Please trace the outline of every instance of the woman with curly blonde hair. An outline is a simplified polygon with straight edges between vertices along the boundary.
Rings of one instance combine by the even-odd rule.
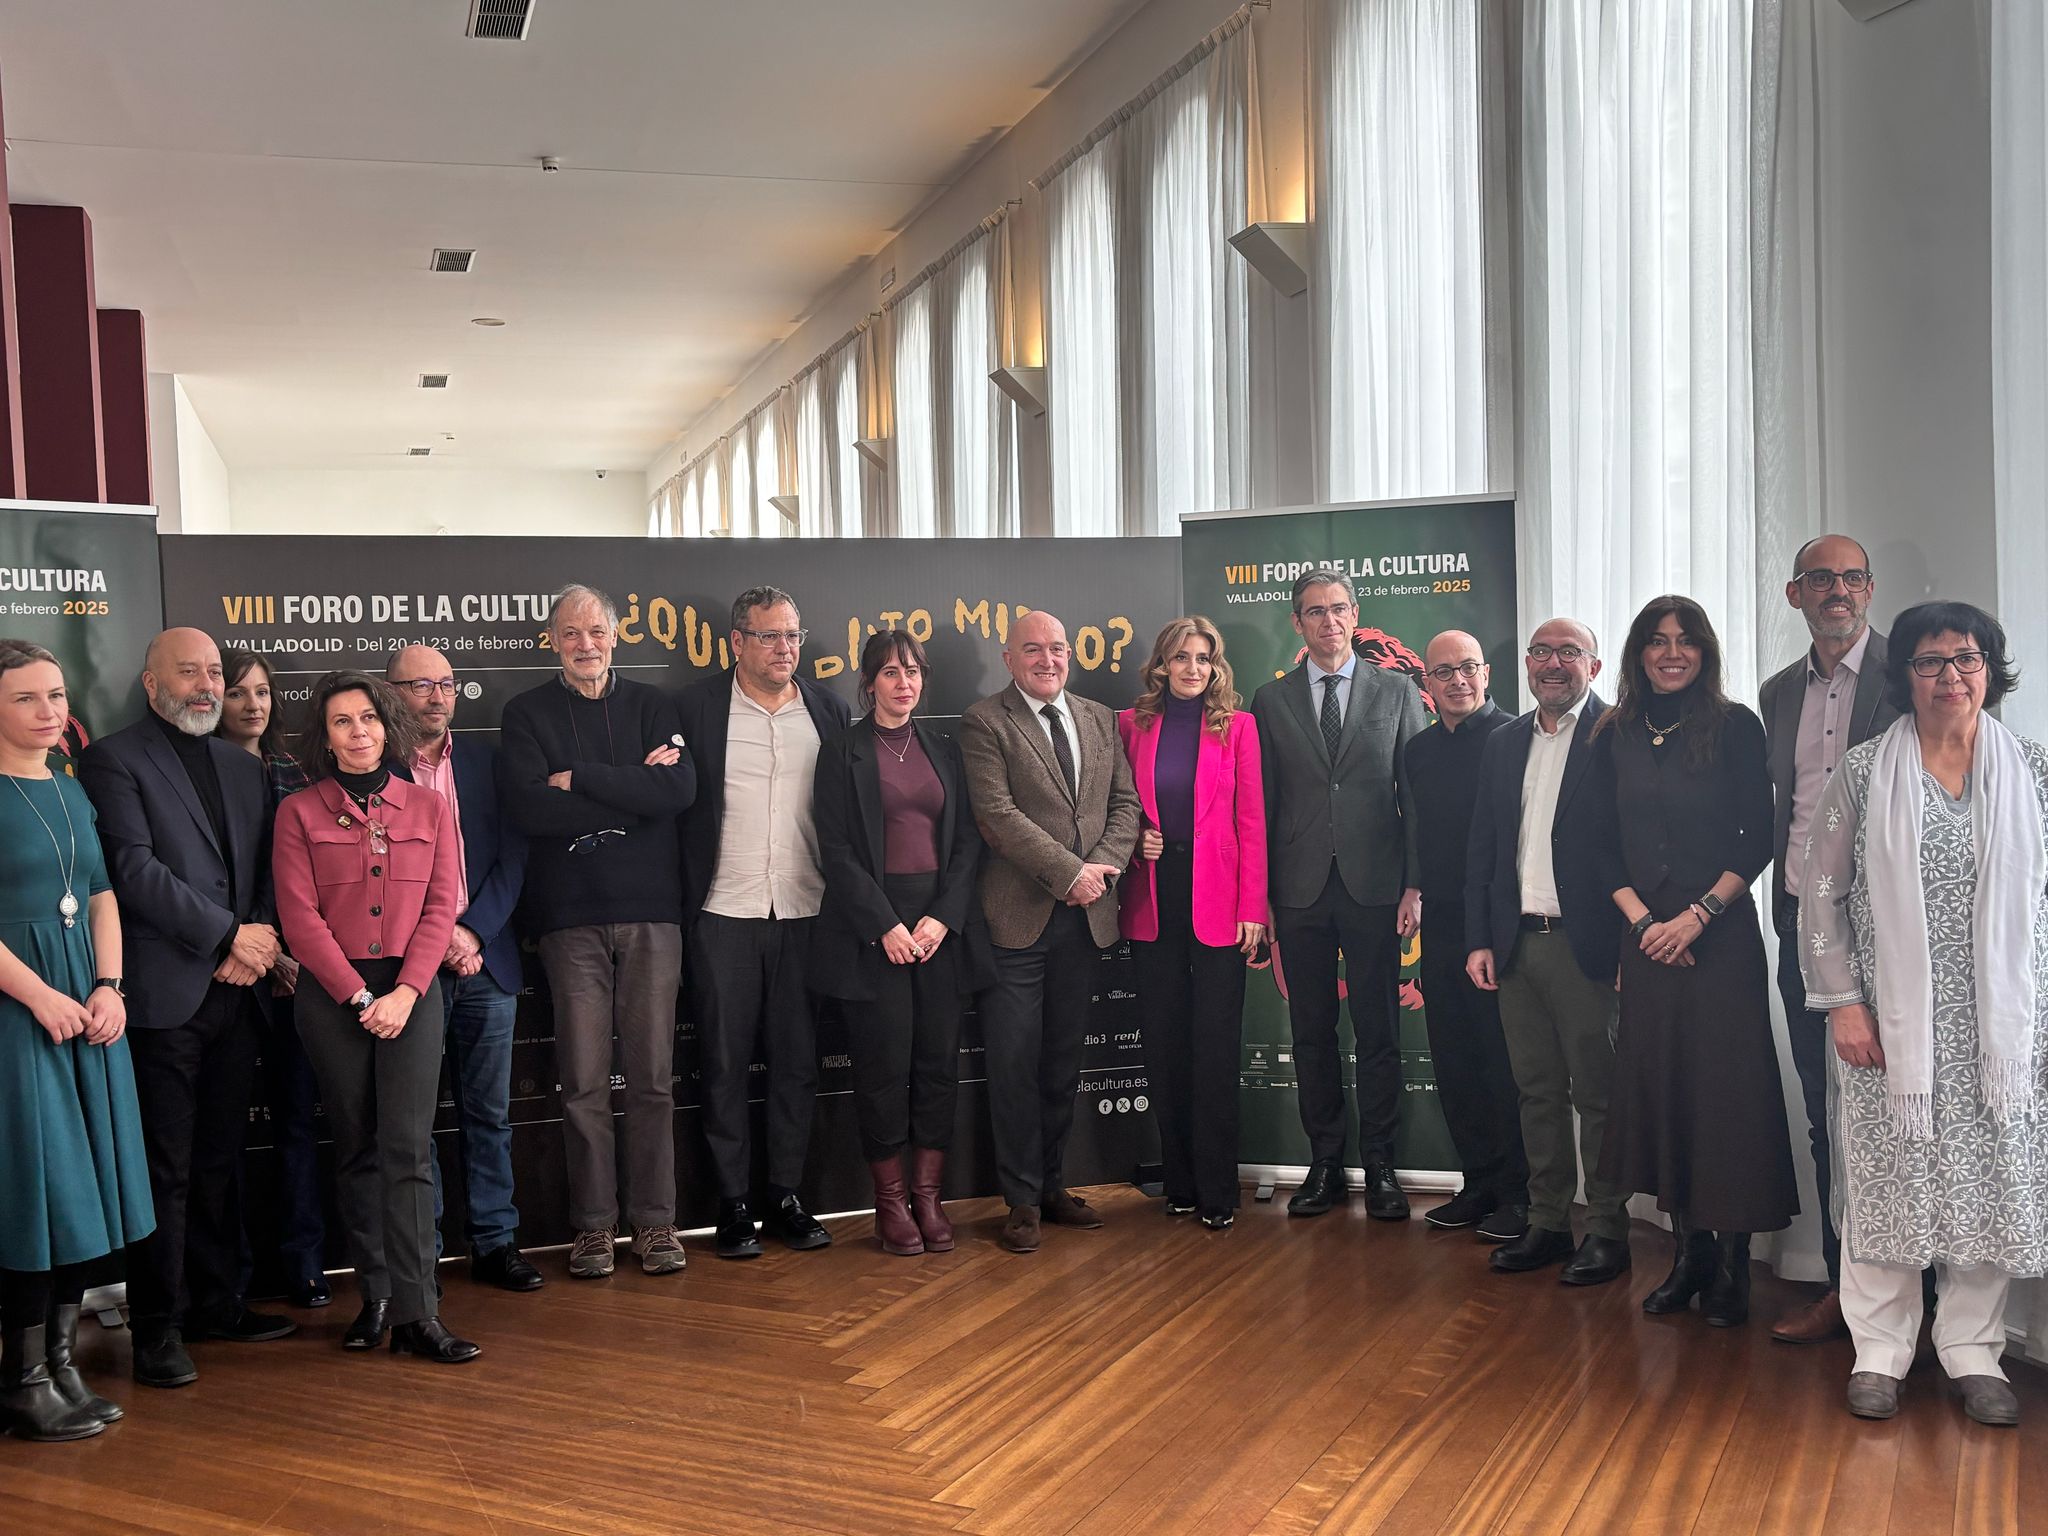
[[[1147,1062],[1157,1103],[1169,1214],[1195,1214],[1213,1231],[1230,1227],[1237,1204],[1237,1096],[1245,962],[1259,953],[1268,932],[1265,815],[1257,724],[1241,707],[1219,632],[1200,615],[1174,619],[1160,631],[1143,670],[1144,693],[1117,721],[1140,798],[1143,823],[1137,854],[1120,889],[1120,925],[1136,960]]]

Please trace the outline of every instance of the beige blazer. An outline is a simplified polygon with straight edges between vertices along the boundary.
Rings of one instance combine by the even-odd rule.
[[[1066,699],[1078,739],[1081,784],[1078,797],[1070,793],[1031,702],[1013,685],[967,708],[959,733],[971,807],[989,851],[979,875],[980,895],[993,944],[1003,948],[1024,948],[1036,941],[1086,862],[1124,869],[1132,857],[1139,828],[1139,801],[1111,709],[1068,692]],[[1119,941],[1117,900],[1114,886],[1086,910],[1095,942],[1106,949]]]

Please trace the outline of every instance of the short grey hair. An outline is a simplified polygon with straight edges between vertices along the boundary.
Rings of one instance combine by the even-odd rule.
[[[1299,615],[1302,608],[1302,597],[1309,588],[1324,585],[1337,585],[1344,589],[1348,598],[1355,603],[1356,594],[1349,580],[1341,571],[1329,566],[1320,566],[1299,576],[1293,585],[1291,606],[1294,614]]]
[[[749,615],[753,609],[771,607],[787,603],[801,616],[800,609],[791,595],[782,589],[769,585],[758,585],[745,590],[734,599],[731,610],[731,631],[741,631],[746,628]]]
[[[549,630],[553,632],[558,615],[564,608],[589,603],[595,603],[601,610],[609,627],[616,629],[618,622],[618,611],[611,597],[602,591],[586,584],[571,583],[556,593],[551,601],[547,621]]]

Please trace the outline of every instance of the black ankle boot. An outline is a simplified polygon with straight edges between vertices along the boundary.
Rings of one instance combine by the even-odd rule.
[[[46,1329],[41,1325],[25,1329],[9,1329],[0,1335],[0,1425],[18,1438],[33,1441],[71,1441],[103,1433],[106,1425],[97,1416],[66,1401],[50,1378],[46,1364]]]
[[[1693,1297],[1709,1289],[1715,1273],[1716,1258],[1713,1232],[1692,1229],[1687,1213],[1678,1212],[1673,1214],[1674,1264],[1668,1277],[1644,1297],[1641,1305],[1646,1314],[1659,1315],[1685,1310]]]
[[[73,1407],[85,1410],[104,1423],[114,1423],[123,1417],[123,1408],[92,1392],[76,1368],[73,1358],[81,1307],[77,1304],[51,1306],[46,1332],[46,1369],[60,1396]]]
[[[1730,1327],[1742,1324],[1747,1320],[1750,1291],[1749,1233],[1722,1232],[1718,1236],[1715,1248],[1716,1265],[1713,1280],[1702,1301],[1702,1311],[1707,1323],[1717,1327]]]

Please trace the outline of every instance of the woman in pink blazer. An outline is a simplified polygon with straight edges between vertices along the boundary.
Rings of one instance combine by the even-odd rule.
[[[390,1332],[391,1349],[451,1364],[476,1358],[480,1347],[451,1333],[438,1319],[430,1142],[443,1048],[444,1016],[437,980],[463,899],[457,832],[448,802],[430,790],[391,774],[389,765],[413,759],[413,715],[388,684],[357,671],[325,674],[313,689],[311,716],[297,755],[313,782],[284,800],[277,814],[272,866],[281,928],[300,967],[295,1024],[316,1076],[335,1142],[337,1195],[364,1308],[341,1340],[345,1349],[375,1350]]]
[[[1168,1211],[1178,1216],[1196,1212],[1212,1231],[1230,1227],[1238,1203],[1237,1128],[1241,1017],[1247,960],[1258,955],[1267,933],[1266,836],[1259,745],[1254,719],[1241,707],[1217,628],[1203,616],[1173,619],[1158,635],[1142,674],[1145,692],[1117,721],[1141,802],[1143,823],[1137,855],[1119,888],[1120,930],[1133,943],[1146,1050],[1158,1111]]]

